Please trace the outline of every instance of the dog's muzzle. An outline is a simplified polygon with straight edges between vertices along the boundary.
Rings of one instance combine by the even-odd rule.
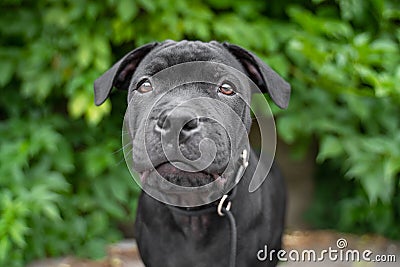
[[[160,133],[167,141],[171,141],[179,135],[179,143],[183,143],[189,139],[192,135],[201,130],[201,122],[199,117],[193,112],[189,110],[181,109],[175,109],[173,113],[167,110],[163,111],[159,117],[153,131]]]

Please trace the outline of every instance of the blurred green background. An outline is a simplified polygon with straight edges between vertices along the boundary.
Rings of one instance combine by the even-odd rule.
[[[307,214],[308,223],[317,229],[327,228],[356,233],[377,233],[393,239],[400,239],[400,6],[397,0],[312,0],[237,1],[217,0],[200,1],[144,0],[110,0],[104,1],[86,0],[66,1],[46,0],[30,1],[6,0],[1,2],[0,119],[0,266],[22,266],[33,259],[68,254],[86,257],[103,257],[105,244],[123,238],[117,225],[134,220],[136,200],[139,190],[128,173],[121,149],[121,129],[126,100],[124,92],[118,92],[100,108],[93,105],[93,81],[123,55],[137,46],[153,41],[190,39],[228,41],[254,51],[291,83],[293,92],[289,109],[282,111],[274,107],[279,137],[291,147],[291,157],[301,159],[314,141],[318,146],[315,199]]]

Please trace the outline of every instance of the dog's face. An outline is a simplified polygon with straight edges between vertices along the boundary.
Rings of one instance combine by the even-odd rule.
[[[149,44],[141,47],[128,54],[95,82],[95,101],[98,106],[107,98],[112,86],[122,89],[128,90],[128,109],[125,120],[127,134],[132,145],[132,167],[140,174],[142,183],[146,182],[152,174],[156,173],[173,184],[188,187],[202,186],[218,180],[218,185],[223,187],[234,171],[229,162],[239,154],[238,150],[249,130],[251,122],[249,103],[251,98],[251,84],[256,84],[261,90],[269,93],[275,103],[282,107],[287,107],[290,91],[289,85],[267,66],[251,53],[237,46],[212,42],[208,43],[185,41],[178,42],[166,41],[167,42]]]
[[[198,61],[221,63],[244,71],[238,61],[224,47],[197,42],[181,42],[179,43],[167,43],[154,48],[142,61],[138,66],[132,78],[128,94],[128,101],[135,115],[128,118],[133,142],[133,158],[134,168],[144,176],[154,168],[162,176],[170,182],[183,186],[199,186],[207,184],[215,180],[224,172],[230,158],[231,144],[228,131],[221,123],[232,125],[234,118],[230,111],[234,111],[248,130],[250,125],[250,112],[245,100],[250,101],[250,93],[248,88],[244,88],[222,69],[218,70],[212,67],[192,67],[184,63]],[[206,139],[212,140],[213,144],[205,143],[203,149],[208,152],[215,143],[216,151],[212,161],[204,169],[194,165],[194,170],[186,171],[171,164],[172,161],[190,165],[201,157],[200,142]],[[195,71],[203,76],[212,77],[214,82],[197,82],[178,84],[173,81],[184,79]],[[150,77],[156,76],[161,71],[165,72],[157,76],[162,76],[160,84],[155,85]],[[168,157],[165,150],[172,145],[173,149]],[[214,104],[219,102],[226,105],[224,110]],[[184,64],[182,68],[177,67],[166,72],[168,68],[179,65]],[[178,151],[184,156],[179,158]],[[198,76],[191,79],[199,80]],[[187,68],[198,69],[191,71]],[[150,161],[146,160],[148,156]]]

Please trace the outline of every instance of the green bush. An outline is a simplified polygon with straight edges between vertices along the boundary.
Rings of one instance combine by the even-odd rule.
[[[1,38],[0,84],[2,88],[0,106],[0,266],[20,266],[35,258],[73,253],[79,256],[102,257],[105,243],[121,238],[115,222],[134,219],[136,201],[139,191],[127,171],[121,150],[120,136],[125,103],[124,94],[120,92],[100,107],[93,106],[92,82],[115,61],[134,47],[156,40],[175,39],[226,40],[255,51],[293,85],[293,95],[288,111],[274,110],[278,118],[278,132],[281,138],[295,147],[294,154],[299,156],[315,138],[319,144],[318,162],[325,170],[318,179],[319,191],[311,220],[317,227],[329,227],[347,231],[377,232],[394,238],[400,238],[398,223],[400,219],[400,134],[400,86],[400,30],[397,26],[400,19],[400,7],[396,0],[279,1],[180,1],[164,0],[52,1],[48,0],[28,1],[2,1],[0,23]]]

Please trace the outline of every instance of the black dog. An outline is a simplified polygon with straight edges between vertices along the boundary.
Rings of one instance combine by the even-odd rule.
[[[129,130],[132,140],[132,159],[135,170],[141,174],[142,183],[154,171],[172,183],[182,186],[201,186],[217,180],[227,167],[230,149],[236,155],[240,153],[232,145],[226,131],[215,122],[198,116],[205,113],[220,118],[227,124],[234,123],[229,112],[222,112],[225,106],[183,106],[171,113],[173,109],[191,98],[201,97],[220,101],[236,113],[248,132],[251,124],[250,109],[245,102],[250,101],[251,93],[247,87],[236,87],[228,80],[224,80],[217,86],[205,82],[182,84],[166,92],[164,88],[154,86],[150,77],[172,66],[189,62],[215,62],[229,66],[247,75],[258,87],[262,92],[268,93],[274,102],[281,108],[287,108],[290,95],[290,86],[254,54],[236,45],[215,42],[205,43],[197,41],[166,41],[161,43],[151,43],[138,48],[129,53],[95,81],[95,103],[100,106],[107,98],[113,86],[119,89],[128,90],[128,102],[133,111],[128,117],[130,123]],[[190,209],[194,211],[193,215],[180,212],[175,208],[153,198],[146,193],[142,193],[139,202],[135,231],[141,257],[147,267],[229,266],[229,253],[231,246],[229,221],[215,212],[206,213],[196,212],[212,207],[214,203]],[[264,183],[253,193],[247,192],[259,158],[250,151],[249,163],[244,175],[236,187],[231,210],[236,220],[237,234],[236,266],[274,266],[278,263],[276,257],[262,262],[257,257],[257,252],[267,245],[269,250],[281,248],[281,239],[284,225],[285,203],[285,192],[283,180],[273,167]],[[209,138],[216,143],[215,159],[204,169],[196,173],[178,169],[165,154],[161,144],[161,137],[167,138],[169,134],[178,136],[178,148],[185,158],[192,160],[200,157],[199,144],[202,139]],[[162,90],[165,94],[163,98],[158,97]],[[147,150],[148,160],[143,156]],[[147,149],[142,146],[149,143]]]

